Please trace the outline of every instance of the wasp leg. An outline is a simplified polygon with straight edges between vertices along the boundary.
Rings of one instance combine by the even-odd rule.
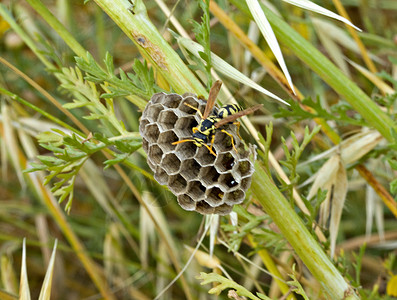
[[[194,142],[194,140],[192,139],[186,139],[178,141],[172,143],[172,145],[174,145],[182,143],[191,141]]]
[[[221,132],[222,132],[229,136],[230,137],[233,148],[236,152],[237,153],[238,153],[237,148],[236,148],[234,143],[234,139],[232,135],[233,134],[228,133],[226,130],[222,129]]]
[[[211,149],[211,147],[206,144],[203,145],[208,149],[210,153],[216,157],[217,156],[215,152]]]
[[[241,139],[241,137],[239,133],[239,131],[241,123],[238,121],[236,121],[232,124],[236,125],[237,129],[236,132],[239,138]]]
[[[210,153],[216,157],[217,155],[216,154],[212,149],[213,141],[211,141],[211,147],[206,144],[203,145],[208,149]]]
[[[197,108],[185,102],[184,105],[185,105],[195,110],[199,113],[200,117],[203,118],[203,116],[200,110]]]
[[[216,157],[217,156],[215,152],[213,150],[212,151],[215,137],[215,135],[212,135],[211,142],[210,141],[210,146],[206,145],[208,144],[203,143],[204,146],[208,149],[210,153]]]
[[[211,138],[210,147],[210,149],[209,149],[211,153],[214,153],[212,149],[213,149],[214,139],[215,141],[215,135],[213,134]],[[216,157],[216,154],[215,155]]]

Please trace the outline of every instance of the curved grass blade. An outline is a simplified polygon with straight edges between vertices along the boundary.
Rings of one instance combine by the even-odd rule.
[[[40,290],[39,300],[50,300],[51,298],[51,288],[53,272],[54,272],[55,258],[56,250],[58,241],[56,239],[55,241],[53,251],[50,259],[45,278],[44,279],[41,291]]]
[[[306,0],[283,0],[283,1],[302,8],[330,17],[343,22],[349,25],[359,31],[363,31],[362,30],[350,22],[350,21],[345,18],[341,16],[310,1]]]
[[[218,56],[211,52],[213,68],[226,76],[253,88],[274,99],[284,104],[289,105],[288,103],[280,98],[274,94],[263,88],[239,71]],[[177,37],[178,44],[192,53],[196,57],[200,58],[199,52],[203,52],[204,48],[200,45],[189,39],[181,37]]]
[[[295,95],[295,92],[291,77],[288,70],[286,65],[280,48],[276,37],[269,22],[266,17],[258,1],[256,0],[245,0],[253,17],[261,32],[278,62],[287,80],[290,87]]]
[[[26,259],[26,238],[24,238],[23,241],[22,257],[21,272],[20,284],[19,299],[22,300],[29,300],[31,299],[27,274]]]

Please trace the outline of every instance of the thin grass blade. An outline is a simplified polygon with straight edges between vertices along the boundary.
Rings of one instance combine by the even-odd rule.
[[[104,261],[104,271],[105,275],[109,282],[113,282],[117,285],[121,282],[128,280],[128,274],[127,265],[123,262],[127,261],[125,259],[124,249],[122,246],[122,242],[119,226],[116,222],[109,225],[108,233],[106,233],[104,242],[103,251],[105,260]]]
[[[376,131],[369,131],[367,132],[362,132],[360,137],[358,135],[356,139],[348,139],[344,144],[343,142],[343,147],[341,153],[341,157],[344,164],[349,164],[353,163],[357,161],[366,154],[377,146],[383,139],[380,133]]]
[[[376,198],[375,207],[375,217],[378,234],[381,241],[384,241],[385,239],[385,221],[384,210],[384,206],[382,202],[379,198]]]
[[[55,264],[56,250],[58,241],[56,239],[55,241],[52,254],[49,263],[47,270],[40,293],[39,298],[39,300],[50,300],[51,298],[51,290],[52,280],[54,269]]]
[[[344,140],[341,144],[335,146],[319,154],[298,165],[301,167],[309,163],[322,159],[331,157],[340,151],[342,157],[342,161],[346,164],[354,163],[356,161],[371,150],[382,140],[382,137],[377,131],[372,130],[368,131],[362,131],[349,138]]]
[[[366,232],[365,236],[367,242],[370,238],[372,233],[373,223],[374,216],[375,218],[377,229],[380,241],[384,241],[385,237],[384,222],[384,213],[383,204],[380,200],[374,189],[370,185],[366,185]]]
[[[386,94],[394,94],[395,90],[374,74],[365,68],[350,60],[346,60],[355,68],[369,80],[377,87],[383,92]]]
[[[149,191],[144,191],[142,194],[142,199],[150,209],[150,211],[156,221],[163,230],[164,233],[169,242],[170,246],[175,253],[178,253],[177,247],[172,236],[170,227],[160,207],[152,193],[148,192]],[[150,229],[148,234],[150,238],[154,238],[154,236],[151,236]],[[153,224],[151,220],[149,219],[148,218],[147,222],[151,222]]]
[[[328,36],[330,38],[336,43],[350,50],[358,55],[362,55],[359,47],[353,38],[343,29],[339,27],[334,23],[327,20],[316,18],[310,18],[315,26],[322,29],[323,34]],[[377,56],[371,53],[368,53],[371,59],[380,64],[384,64],[384,61]]]
[[[347,63],[344,57],[341,47],[339,47],[337,43],[333,38],[328,35],[327,29],[323,28],[322,26],[318,25],[318,21],[317,23],[313,17],[313,22],[314,28],[316,31],[319,39],[326,50],[330,57],[346,76],[351,77],[350,71]]]
[[[339,157],[336,155],[334,155],[318,170],[313,184],[310,190],[308,195],[308,199],[310,199],[314,197],[319,189],[328,189],[330,183],[332,179],[335,175],[337,171]]]
[[[362,30],[350,22],[350,21],[343,17],[312,2],[307,0],[283,0],[283,1],[302,8],[330,17],[343,22],[351,26],[357,30],[362,32]]]
[[[375,201],[376,201],[376,194],[374,190],[370,185],[366,185],[366,199],[365,197],[366,205],[366,229],[365,236],[367,241],[370,237],[372,233],[373,221]]]
[[[265,89],[260,86],[242,73],[229,64],[221,58],[215,54],[211,52],[211,56],[213,67],[218,71],[228,77],[249,86],[278,101],[287,105],[289,104],[277,96]],[[197,57],[200,58],[199,52],[203,52],[204,48],[200,45],[191,40],[182,37],[178,37],[177,40],[179,45],[187,50]]]
[[[209,222],[210,222],[210,237],[209,254],[211,258],[213,255],[215,245],[217,236],[218,235],[219,221],[219,215],[211,215],[209,219],[207,215],[206,221]]]
[[[294,86],[293,85],[292,80],[287,67],[284,60],[281,50],[276,37],[269,22],[266,17],[258,1],[256,0],[245,0],[253,17],[261,32],[264,37],[277,60],[287,80],[289,85],[294,93],[295,94]]]
[[[26,261],[26,238],[24,238],[23,241],[22,257],[21,272],[20,284],[19,299],[22,300],[29,300],[31,299],[29,287],[27,272]]]
[[[16,135],[13,126],[13,122],[10,116],[14,114],[12,110],[4,101],[1,106],[2,118],[2,122],[4,126],[4,142],[7,152],[11,159],[12,164],[17,175],[19,181],[22,187],[22,188],[27,187],[22,174],[22,168],[18,156],[19,149]]]
[[[18,292],[18,284],[16,275],[13,268],[12,263],[9,257],[5,254],[4,253],[1,257],[1,267],[0,272],[1,276],[1,280],[3,288],[5,291],[13,294],[17,294]],[[0,294],[0,299],[2,299],[1,295]]]
[[[196,260],[200,265],[213,270],[214,272],[218,269],[221,264],[221,262],[216,256],[210,255],[207,253],[200,250],[198,250],[194,253],[194,248],[187,246],[185,246],[186,248],[189,252],[191,254],[193,253]]]
[[[156,272],[158,272],[158,274],[167,274],[169,271],[168,267],[171,263],[167,252],[165,247],[164,242],[161,241],[158,245],[158,251],[159,259],[162,263],[157,264],[156,268]],[[165,288],[167,284],[167,278],[163,276],[158,276],[156,280],[156,294],[158,294],[165,289]],[[169,289],[163,294],[163,299],[171,299],[172,297],[172,293]]]
[[[139,244],[139,251],[140,261],[143,267],[149,267],[149,249],[150,241],[153,241],[155,237],[155,227],[146,210],[141,206],[140,209],[139,231],[140,235]],[[149,202],[147,198],[151,198],[150,192],[143,192],[142,198],[145,202]]]
[[[343,209],[346,198],[347,190],[348,186],[348,182],[345,168],[342,162],[339,159],[338,167],[333,185],[331,204],[332,208],[331,210],[330,225],[329,229],[330,231],[330,256],[334,257],[337,236]]]

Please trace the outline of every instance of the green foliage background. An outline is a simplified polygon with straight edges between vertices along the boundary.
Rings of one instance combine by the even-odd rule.
[[[1,167],[0,193],[1,299],[17,299],[22,238],[27,238],[27,261],[30,290],[33,298],[38,297],[54,238],[59,240],[52,295],[54,299],[101,297],[108,299],[152,299],[180,272],[191,254],[184,245],[195,247],[202,232],[204,220],[200,214],[182,211],[167,188],[157,184],[147,165],[138,130],[140,113],[153,93],[162,91],[179,93],[190,92],[206,97],[213,78],[211,72],[211,51],[276,95],[288,100],[290,107],[282,106],[226,77],[221,79],[231,92],[229,96],[221,95],[221,101],[228,102],[232,94],[245,108],[260,103],[266,104],[264,110],[251,118],[255,131],[241,130],[245,141],[259,144],[257,168],[246,202],[235,208],[239,224],[232,224],[229,217],[221,217],[213,259],[206,255],[213,242],[206,236],[198,254],[177,282],[165,294],[164,299],[196,299],[218,293],[226,300],[228,289],[251,299],[277,299],[290,292],[288,299],[327,299],[336,298],[356,299],[352,289],[363,299],[389,299],[392,294],[385,286],[397,271],[395,256],[388,243],[397,239],[395,194],[397,183],[395,101],[397,49],[395,42],[397,4],[391,1],[341,1],[354,23],[365,31],[358,34],[365,49],[376,56],[376,70],[363,59],[363,53],[344,46],[345,35],[334,41],[334,48],[320,42],[319,35],[331,39],[313,23],[312,14],[279,1],[272,2],[281,18],[264,6],[264,11],[276,34],[298,93],[294,96],[284,82],[262,37],[254,41],[264,59],[245,41],[207,1],[166,2],[173,15],[190,36],[204,47],[199,59],[181,50],[176,38],[182,34],[154,1],[86,1],[27,1],[0,3],[1,100],[0,137]],[[320,189],[314,199],[306,199],[311,185],[301,185],[320,170],[326,159],[306,162],[367,127],[379,132],[383,140],[365,156],[345,166],[349,187],[338,235],[336,257],[329,258],[329,230],[318,225],[319,207],[326,197],[326,191]],[[248,31],[252,17],[243,1],[215,1],[243,32]],[[388,84],[388,89],[349,64],[347,75],[343,71],[343,63],[330,61],[335,55],[369,69],[371,74]],[[366,233],[365,214],[376,217],[377,230]],[[370,206],[367,187],[375,182],[376,203]],[[315,1],[329,10],[336,11],[329,1]],[[296,191],[309,212],[296,205]],[[346,31],[343,24],[326,18],[334,26]],[[273,154],[282,167],[278,171],[272,160]],[[215,282],[218,286],[200,285],[200,279],[203,284]],[[247,46],[254,59],[247,59]]]

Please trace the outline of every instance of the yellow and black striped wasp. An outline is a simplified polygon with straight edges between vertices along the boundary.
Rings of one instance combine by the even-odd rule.
[[[200,147],[205,146],[212,155],[216,156],[216,153],[212,150],[215,137],[215,131],[220,127],[226,124],[230,123],[243,116],[252,113],[263,106],[260,104],[244,110],[240,105],[234,104],[229,104],[221,107],[217,113],[213,111],[218,94],[222,84],[221,80],[217,80],[211,88],[206,106],[203,114],[196,108],[186,103],[185,104],[193,109],[197,110],[201,118],[201,119],[198,125],[192,129],[193,133],[191,139],[186,139],[171,143],[174,145],[186,142],[193,142],[194,146]],[[225,130],[223,128],[221,131],[230,137],[232,145],[236,152],[237,152],[234,142],[233,136]],[[235,122],[238,127],[240,122]],[[210,143],[210,146],[207,144]]]

